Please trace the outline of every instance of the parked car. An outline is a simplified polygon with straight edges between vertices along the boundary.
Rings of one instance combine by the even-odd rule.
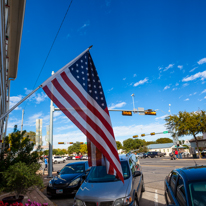
[[[52,157],[52,160],[54,164],[58,163],[62,163],[60,162],[64,163],[66,160],[60,156],[56,156]]]
[[[83,155],[78,155],[76,156],[75,157],[76,160],[81,160],[82,156]]]
[[[167,177],[166,175],[165,182],[165,198],[167,206],[171,205],[190,206],[205,206],[206,204],[206,186],[205,188],[206,182],[206,166],[200,165],[202,166],[197,166],[191,167],[181,168],[171,171]]]
[[[137,153],[136,156],[136,158],[143,158],[143,153]]]
[[[67,160],[67,156],[62,156],[62,159],[63,157],[66,161]]]
[[[88,160],[88,156],[87,155],[83,155],[82,158],[84,160]]]
[[[154,158],[155,157],[163,157],[166,155],[164,153],[153,151],[155,152],[151,151],[153,152],[149,152],[147,153],[148,157]]]
[[[89,172],[90,168],[88,164],[88,161],[76,162],[67,164],[62,170],[57,172],[58,175],[51,179],[47,187],[47,195],[51,196],[49,197],[65,194],[75,194],[79,188],[86,176]]]
[[[96,166],[92,167],[90,172],[86,179],[81,186],[77,192],[74,199],[74,206],[87,205],[94,206],[98,205],[109,206],[117,206],[130,205],[135,204],[133,205],[138,205],[141,197],[141,193],[145,191],[143,174],[141,170],[141,166],[137,167],[138,162],[134,154],[129,154],[125,155],[120,155],[120,161],[123,173],[124,183],[113,175],[108,175],[106,171],[106,166]]]
[[[67,156],[67,160],[72,160],[73,156]]]

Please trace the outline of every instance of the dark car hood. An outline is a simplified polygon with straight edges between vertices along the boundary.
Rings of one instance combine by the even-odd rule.
[[[65,184],[72,181],[72,180],[82,176],[83,173],[77,173],[73,174],[64,174],[56,176],[52,179],[53,184]]]

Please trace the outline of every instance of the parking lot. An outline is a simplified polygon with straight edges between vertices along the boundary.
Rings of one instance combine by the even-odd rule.
[[[197,160],[194,161],[193,159],[171,160],[168,158],[161,157],[163,158],[158,158],[140,159],[140,163],[142,167],[144,176],[145,187],[146,191],[143,193],[142,198],[140,202],[140,205],[151,206],[164,206],[165,204],[164,193],[164,180],[166,175],[168,175],[171,170],[182,167],[190,166],[194,166],[196,161],[197,164],[202,165],[206,165],[206,160]],[[74,195],[70,195],[72,196],[61,197],[63,196],[53,198],[51,199],[56,205],[61,206],[71,206],[73,205],[73,201]],[[61,169],[64,165],[70,163],[70,162],[74,162],[77,160],[67,160],[66,163],[54,164],[54,170],[56,171]],[[44,190],[44,194],[46,194],[46,190]]]

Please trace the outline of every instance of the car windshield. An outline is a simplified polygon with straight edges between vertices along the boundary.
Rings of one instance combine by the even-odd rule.
[[[69,174],[80,173],[84,173],[85,171],[85,164],[78,164],[76,165],[67,165],[61,170],[59,174],[61,175],[64,174]]]
[[[203,181],[201,182],[190,183],[189,186],[190,194],[192,205],[193,206],[205,206],[206,204],[206,181]]]
[[[92,168],[89,175],[87,180],[89,181],[87,182],[96,182],[94,183],[101,182],[108,182],[121,181],[118,179],[113,175],[111,175],[107,174],[106,169],[106,167],[104,166],[95,166],[97,167],[92,167]],[[130,171],[128,165],[129,164],[125,161],[121,161],[121,165],[124,178],[125,179],[129,178],[130,176]]]

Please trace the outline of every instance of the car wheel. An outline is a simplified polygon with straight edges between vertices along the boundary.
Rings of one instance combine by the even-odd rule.
[[[65,163],[65,160],[63,160],[63,163]]]
[[[141,192],[145,192],[145,188],[144,181],[143,182]]]
[[[57,163],[60,164],[60,162]]]
[[[54,164],[58,163],[56,162],[58,161],[54,161]]]

